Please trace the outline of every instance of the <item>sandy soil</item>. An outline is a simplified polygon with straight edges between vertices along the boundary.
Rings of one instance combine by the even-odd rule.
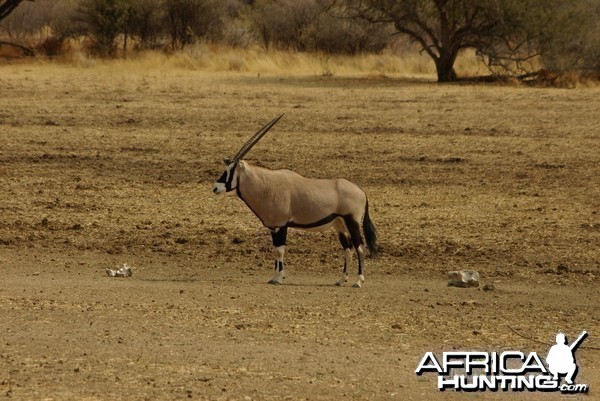
[[[181,70],[165,71],[120,69],[117,64],[79,69],[57,65],[2,66],[0,74],[0,397],[27,400],[107,400],[208,399],[213,400],[452,399],[559,399],[561,395],[541,393],[438,393],[434,375],[415,376],[414,370],[425,351],[476,350],[537,352],[545,356],[558,330],[573,340],[584,328],[591,334],[576,354],[580,369],[577,381],[591,386],[588,394],[568,399],[596,399],[599,391],[600,277],[600,88],[568,90],[493,86],[439,85],[382,78],[290,78],[213,75]],[[372,217],[378,229],[381,258],[368,261],[364,288],[333,287],[341,271],[343,254],[334,233],[289,233],[286,285],[267,286],[273,266],[269,233],[237,197],[212,195],[211,186],[223,170],[222,158],[232,155],[257,127],[284,111],[287,115],[246,159],[273,168],[291,168],[309,177],[346,177],[368,192]],[[447,270],[476,269],[491,290],[446,287]],[[108,278],[104,271],[127,263],[135,268],[132,278]]]

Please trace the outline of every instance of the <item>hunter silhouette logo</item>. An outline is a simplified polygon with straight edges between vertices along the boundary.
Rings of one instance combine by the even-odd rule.
[[[450,390],[471,392],[480,391],[541,391],[548,392],[559,391],[563,393],[587,393],[589,389],[588,384],[576,384],[574,380],[578,372],[578,368],[575,357],[575,352],[589,334],[584,330],[572,344],[568,345],[567,339],[563,333],[557,333],[556,338],[556,344],[551,347],[544,363],[535,351],[525,354],[519,351],[487,352],[476,351],[468,352],[461,351],[443,352],[440,359],[436,358],[433,352],[426,352],[415,371],[418,376],[428,372],[435,372],[438,376],[437,386],[440,391]],[[561,379],[564,375],[566,383],[561,384]]]
[[[567,384],[572,385],[578,369],[576,363],[574,355],[575,351],[587,336],[587,332],[584,330],[573,344],[567,346],[567,339],[563,333],[558,333],[556,337],[556,345],[552,346],[546,359],[548,365],[548,369],[552,374],[554,380],[559,380],[559,375],[565,374]]]

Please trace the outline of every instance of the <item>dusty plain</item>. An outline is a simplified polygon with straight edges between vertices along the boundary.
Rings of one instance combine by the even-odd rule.
[[[380,77],[285,77],[203,73],[199,71],[119,68],[117,64],[84,68],[47,64],[0,66],[0,398],[24,400],[363,400],[600,399],[600,88],[560,89],[489,85],[445,85]],[[308,177],[345,177],[359,184],[368,194],[381,249],[379,259],[368,259],[364,288],[333,287],[341,271],[343,254],[334,233],[289,233],[286,284],[267,286],[273,264],[269,233],[236,196],[215,196],[210,187],[223,170],[222,158],[233,155],[254,129],[284,111],[286,115],[246,159],[271,168],[291,168]],[[576,396],[542,393],[438,393],[435,375],[416,376],[414,371],[425,351],[473,350],[538,352],[544,357],[559,330],[572,340],[584,329],[591,334],[576,354],[580,369],[577,382],[589,384],[589,394]],[[446,271],[475,268],[490,290],[446,287]],[[125,263],[135,268],[132,278],[110,278],[104,273]]]

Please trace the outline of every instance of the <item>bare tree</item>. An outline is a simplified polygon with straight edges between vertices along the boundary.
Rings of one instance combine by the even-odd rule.
[[[396,33],[406,35],[420,45],[422,51],[429,55],[435,64],[439,83],[456,80],[454,64],[459,53],[462,49],[478,46],[482,39],[491,37],[496,29],[502,22],[502,10],[498,1],[494,0],[348,0],[345,4],[347,11],[351,17],[363,19],[373,23],[393,24]]]
[[[531,60],[542,60],[549,65],[558,65],[557,60],[576,68],[576,48],[583,48],[582,43],[587,43],[588,48],[594,49],[593,40],[584,38],[585,32],[594,30],[597,25],[597,18],[589,18],[594,8],[598,9],[598,0],[572,0],[567,2],[560,0],[331,0],[333,8],[341,10],[352,18],[358,18],[374,23],[393,25],[396,34],[406,35],[420,46],[421,50],[430,56],[436,67],[438,82],[454,81],[457,77],[453,67],[461,49],[473,48],[488,64],[493,73],[529,73],[535,64]],[[599,54],[593,51],[588,54]]]

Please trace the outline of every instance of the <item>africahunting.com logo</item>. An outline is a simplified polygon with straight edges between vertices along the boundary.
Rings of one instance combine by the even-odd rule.
[[[437,374],[437,388],[441,391],[449,390],[473,392],[482,391],[543,391],[548,392],[559,391],[563,393],[587,393],[589,389],[588,384],[578,384],[574,381],[578,371],[575,352],[589,334],[584,330],[570,346],[564,334],[559,332],[556,336],[556,344],[551,347],[547,355],[545,365],[536,352],[525,354],[519,351],[489,352],[465,352],[461,351],[443,352],[440,360],[431,352],[426,352],[415,371],[418,376],[429,372]],[[564,376],[564,383],[560,382]]]

